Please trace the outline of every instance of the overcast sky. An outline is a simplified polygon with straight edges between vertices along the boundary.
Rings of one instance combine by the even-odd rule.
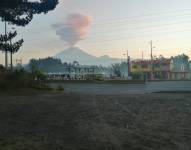
[[[161,54],[167,57],[178,54],[185,53],[191,56],[191,0],[121,0],[60,0],[60,3],[54,11],[50,12],[46,15],[41,15],[35,16],[31,23],[26,27],[23,28],[17,27],[19,36],[19,38],[24,38],[25,42],[23,47],[21,49],[15,56],[15,58],[22,58],[25,64],[30,58],[46,57],[54,55],[68,47],[67,43],[60,39],[52,25],[57,23],[64,22],[67,16],[74,13],[79,13],[91,17],[92,22],[85,39],[79,42],[76,46],[79,47],[89,53],[97,56],[106,55],[123,58],[123,53],[128,49],[132,58],[140,58],[143,50],[145,58],[149,57],[149,41],[152,40],[155,47],[154,51],[154,55],[159,55]],[[4,55],[0,52],[0,63],[4,63]],[[1,22],[0,27],[0,32],[3,33],[3,25]]]

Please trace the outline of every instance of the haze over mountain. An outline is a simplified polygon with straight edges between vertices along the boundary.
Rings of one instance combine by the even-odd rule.
[[[99,57],[94,56],[87,53],[81,49],[77,47],[70,47],[72,48],[68,48],[61,52],[55,55],[54,57],[57,58],[61,59],[62,62],[66,62],[71,63],[69,62],[78,61],[80,64],[85,65],[97,65],[108,66],[115,63],[119,63],[123,61],[123,59],[116,58],[112,58],[107,55],[106,55]]]

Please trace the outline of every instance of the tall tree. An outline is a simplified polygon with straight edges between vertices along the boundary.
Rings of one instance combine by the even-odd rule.
[[[12,55],[17,52],[18,52],[18,51],[22,45],[24,41],[22,40],[24,39],[19,40],[14,43],[12,43],[13,39],[17,36],[17,32],[15,31],[13,32],[9,32],[8,34],[4,35],[0,35],[0,50],[1,50],[6,53],[6,52],[10,52],[11,56],[11,71],[12,69],[13,63],[12,59]]]
[[[33,18],[33,15],[36,14],[46,13],[49,11],[54,10],[57,4],[58,4],[58,0],[38,0],[34,1],[28,0],[0,0],[0,19],[1,17],[2,21],[5,21],[5,37],[7,36],[6,33],[6,23],[7,21],[10,25],[11,24],[19,26],[25,26],[31,22]],[[8,50],[7,48],[9,47],[10,48],[15,46],[6,46],[7,44],[7,41],[3,42],[0,41],[1,43],[1,47],[0,49],[4,51],[5,51],[5,65],[7,68],[7,54]],[[18,46],[21,42],[21,41],[18,43],[14,43]],[[16,51],[12,49],[8,51]],[[3,46],[2,45],[3,43],[5,45]],[[1,49],[1,48],[3,48],[4,47],[4,49]],[[10,45],[12,45],[11,43]],[[11,54],[12,56],[12,53]]]
[[[58,0],[43,0],[37,1],[39,0],[34,1],[26,0],[1,0],[0,3],[0,19],[1,17],[3,21],[6,21],[12,24],[14,24],[20,26],[25,26],[33,19],[33,15],[36,14],[46,13],[49,11],[54,10],[57,4],[58,4]]]

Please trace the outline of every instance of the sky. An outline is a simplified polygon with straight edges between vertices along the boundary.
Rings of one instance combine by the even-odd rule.
[[[152,40],[154,45],[153,54],[157,56],[161,55],[168,57],[184,53],[191,57],[191,0],[162,0],[158,1],[154,0],[82,0],[60,0],[59,4],[55,10],[46,14],[36,15],[30,24],[25,27],[15,27],[18,31],[18,39],[23,38],[25,42],[23,46],[18,53],[14,55],[14,60],[22,58],[23,63],[27,63],[31,58],[43,58],[49,56],[53,56],[58,53],[69,47],[69,44],[59,37],[56,30],[53,25],[65,22],[68,15],[75,14],[81,14],[91,18],[91,24],[87,29],[85,37],[74,46],[79,47],[90,54],[97,56],[108,55],[112,57],[121,58],[126,57],[123,55],[128,49],[129,55],[133,58],[141,58],[143,53],[145,58],[149,58],[150,52],[150,48],[149,41]],[[0,52],[0,63],[4,63],[4,54]],[[0,23],[0,33],[3,33],[3,23]],[[9,30],[12,26],[8,26]]]

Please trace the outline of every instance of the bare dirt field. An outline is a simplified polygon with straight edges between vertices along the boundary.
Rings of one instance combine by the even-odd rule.
[[[191,150],[191,94],[135,94],[109,95],[57,93],[35,92],[17,92],[13,93],[0,93],[0,150]]]

